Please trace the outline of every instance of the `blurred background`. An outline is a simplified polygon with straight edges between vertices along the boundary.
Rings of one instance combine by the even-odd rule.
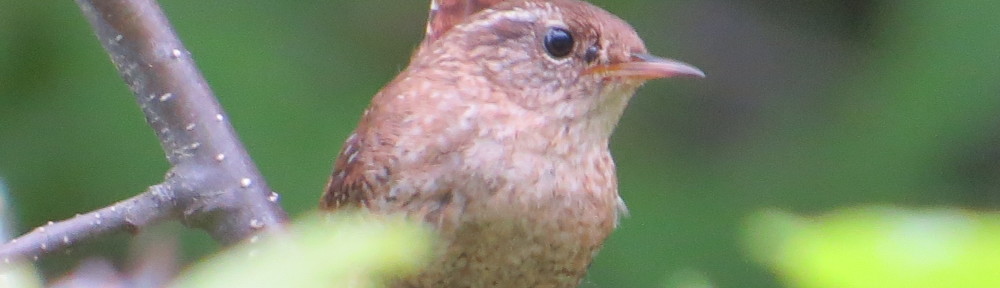
[[[788,248],[800,231],[821,231],[831,220],[852,223],[845,233],[813,240],[848,244],[870,229],[882,247],[909,247],[905,240],[930,239],[910,252],[950,251],[971,246],[933,242],[956,232],[976,241],[1000,237],[995,212],[1000,205],[1000,15],[1000,1],[734,1],[592,0],[634,25],[653,54],[686,61],[704,70],[709,78],[654,80],[638,92],[612,140],[622,195],[632,211],[599,254],[583,287],[869,287],[803,282],[793,268],[826,258],[791,261],[790,256],[813,255]],[[422,37],[428,1],[213,1],[173,0],[161,4],[222,103],[253,158],[292,216],[315,209],[334,157],[373,94],[406,65],[410,53]],[[0,178],[7,184],[20,233],[51,220],[63,219],[127,198],[160,181],[168,167],[158,143],[76,5],[70,1],[0,1]],[[43,273],[59,276],[85,256],[105,255],[124,263],[128,236],[122,235],[41,262]],[[219,248],[204,233],[166,225],[181,236],[186,261],[194,261]],[[899,224],[911,228],[899,241],[879,236]],[[996,265],[971,276],[995,280],[1000,273]],[[1000,258],[997,241],[982,250]],[[923,275],[912,270],[901,270],[901,277]]]

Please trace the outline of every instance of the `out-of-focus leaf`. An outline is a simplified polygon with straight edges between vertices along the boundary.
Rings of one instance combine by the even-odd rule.
[[[959,287],[1000,287],[1000,213],[978,213],[960,210],[911,210],[895,208],[866,207],[840,211],[815,218],[806,218],[776,211],[766,211],[758,214],[751,219],[749,226],[750,247],[758,260],[767,264],[792,287],[882,288]]]
[[[239,287],[244,288],[265,287],[382,287],[386,280],[416,271],[428,257],[432,241],[431,233],[419,225],[396,219],[386,219],[360,215],[337,214],[329,217],[310,215],[292,226],[289,235],[268,238],[236,247],[190,268],[173,287]]]
[[[41,279],[36,270],[33,266],[25,264],[0,264],[1,265],[7,265],[0,269],[0,288],[36,288],[41,287]]]

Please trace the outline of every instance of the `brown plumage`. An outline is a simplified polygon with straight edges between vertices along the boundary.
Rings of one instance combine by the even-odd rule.
[[[435,0],[428,26],[428,37],[402,73],[375,95],[358,126],[345,143],[320,206],[328,211],[353,206],[381,214],[402,214],[431,223],[444,240],[437,259],[418,275],[397,281],[397,287],[577,287],[595,253],[616,224],[625,207],[618,195],[614,164],[608,149],[608,140],[631,95],[645,80],[679,75],[703,76],[699,70],[682,63],[648,56],[641,40],[627,23],[599,8],[576,0],[553,0],[473,1]]]
[[[501,0],[432,0],[428,20],[424,42],[427,43],[435,41],[448,30],[464,21],[470,16],[478,12],[503,1]]]

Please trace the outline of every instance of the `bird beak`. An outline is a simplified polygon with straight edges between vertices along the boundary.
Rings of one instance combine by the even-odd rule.
[[[619,77],[644,80],[675,77],[679,76],[704,78],[705,74],[699,69],[691,65],[678,61],[670,59],[662,58],[646,54],[632,54],[631,61],[622,63],[616,63],[591,67],[583,73],[588,74],[594,74],[603,75],[607,77]]]

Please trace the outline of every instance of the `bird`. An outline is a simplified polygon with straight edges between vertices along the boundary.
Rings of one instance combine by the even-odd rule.
[[[359,209],[378,215],[399,215],[431,225],[441,239],[432,261],[414,275],[393,280],[392,287],[578,287],[595,255],[627,209],[618,192],[615,166],[609,148],[609,139],[635,90],[648,80],[678,76],[705,77],[704,73],[690,64],[650,55],[634,29],[622,19],[594,5],[578,0],[433,0],[425,38],[411,57],[409,65],[375,95],[352,134],[348,137],[334,163],[333,171],[319,204],[324,211]]]

